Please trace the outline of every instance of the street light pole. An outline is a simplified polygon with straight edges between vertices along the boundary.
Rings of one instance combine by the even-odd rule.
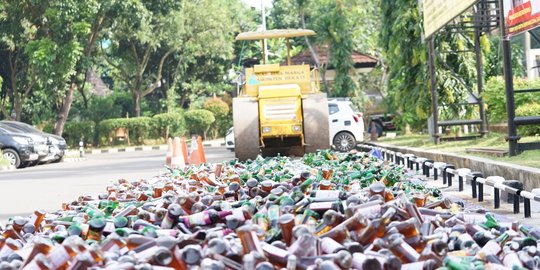
[[[261,7],[262,25],[263,31],[266,31],[266,17],[264,5],[264,0],[261,0]],[[267,40],[265,38],[263,41],[263,47],[264,63],[266,64],[268,60],[268,59]]]

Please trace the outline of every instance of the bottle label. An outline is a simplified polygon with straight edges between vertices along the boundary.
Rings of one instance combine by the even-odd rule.
[[[282,249],[269,244],[265,244],[262,248],[264,251],[266,253],[279,258],[284,258],[288,256],[289,254],[288,252]]]
[[[205,225],[207,225],[211,223],[208,213],[203,211],[189,216],[188,219],[188,226]]]
[[[381,205],[377,204],[378,205],[374,205],[367,207],[363,208],[359,208],[357,211],[357,213],[361,213],[363,215],[368,218],[373,218],[380,214],[381,209]]]
[[[107,222],[103,230],[104,233],[111,233],[115,230],[115,226],[113,222]]]
[[[310,209],[313,210],[318,210],[331,209],[333,204],[333,202],[317,202],[315,203],[311,203],[310,205]]]
[[[243,212],[242,209],[243,208],[237,208],[232,211],[233,218],[234,217],[240,221],[245,221],[245,217]]]
[[[501,250],[501,249],[500,245],[496,242],[492,240],[493,241],[488,241],[482,249],[481,251],[485,253],[486,254],[490,254],[497,255]]]
[[[404,264],[402,264],[401,270],[411,270],[424,269],[424,263],[423,261],[421,262],[416,262]]]
[[[48,257],[50,261],[51,265],[53,269],[57,269],[58,268],[65,264],[65,263],[71,259],[71,257],[64,247],[62,246],[58,246],[54,251],[50,253]]]
[[[319,190],[317,191],[316,192],[315,197],[317,201],[327,200],[332,201],[339,199],[340,191],[338,190]]]

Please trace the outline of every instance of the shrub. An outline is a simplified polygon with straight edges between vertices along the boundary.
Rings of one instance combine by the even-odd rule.
[[[143,144],[144,139],[148,138],[149,132],[151,130],[153,121],[151,117],[137,117],[135,118],[123,118],[109,119],[101,121],[98,128],[99,136],[99,140],[100,144],[109,144],[113,142],[115,134],[113,133],[117,130],[121,128],[125,128],[128,133],[129,137],[129,141],[135,142],[137,144]]]
[[[212,123],[215,122],[215,118],[212,112],[202,109],[198,109],[196,110],[191,110],[187,111],[184,115],[187,129],[190,134],[194,134],[205,135],[205,133],[209,128]]]
[[[152,122],[153,124],[152,118],[148,117],[138,117],[134,118],[128,118],[126,122],[127,122],[127,128],[129,132],[129,139],[137,144],[143,144],[145,139],[147,139],[149,134],[152,127]]]
[[[516,116],[540,116],[540,103],[534,102],[530,102],[532,103],[527,103],[517,107],[516,110]],[[520,136],[521,135],[533,135],[540,134],[540,125],[529,125],[527,126],[520,126],[518,127]]]
[[[203,108],[213,113],[216,120],[215,124],[210,129],[212,137],[224,136],[227,131],[230,127],[232,122],[232,117],[230,113],[229,105],[222,100],[217,98],[212,98],[214,99],[209,99],[204,103]]]
[[[186,130],[186,126],[184,117],[181,113],[175,112],[167,113],[158,114],[153,116],[153,121],[156,129],[159,133],[159,137],[160,136],[166,139],[170,136],[179,136],[184,134]]]
[[[506,106],[506,100],[505,83],[503,77],[492,77],[487,81],[484,94],[483,95],[487,109],[486,111],[489,122],[501,122],[506,121],[507,117]],[[535,102],[540,104],[540,96],[536,93],[519,93],[514,95],[516,108],[517,108],[527,103]],[[540,88],[540,80],[528,80],[521,78],[514,78],[514,88],[519,89]]]
[[[95,133],[96,124],[92,121],[67,121],[64,127],[63,137],[66,139],[67,144],[73,147],[78,147],[79,142],[82,137],[85,142],[93,142]]]

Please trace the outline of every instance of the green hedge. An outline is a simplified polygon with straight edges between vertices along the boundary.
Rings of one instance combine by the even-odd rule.
[[[167,113],[158,114],[153,116],[153,122],[155,129],[157,137],[158,136],[165,138],[177,136],[182,136],[186,131],[186,125],[184,117],[181,113],[175,112]]]
[[[110,144],[114,141],[115,131],[121,128],[125,128],[129,133],[129,137],[130,143],[143,144],[144,139],[148,138],[148,136],[153,127],[153,123],[152,118],[148,117],[138,117],[134,118],[123,118],[109,119],[101,121],[98,128],[99,136],[99,143],[103,145]]]
[[[96,128],[96,124],[92,121],[88,120],[89,121],[69,121],[65,123],[63,135],[68,145],[74,147],[78,147],[80,139],[83,138],[86,143],[92,143],[94,140]]]
[[[198,109],[196,110],[191,110],[187,111],[184,115],[187,129],[188,129],[190,135],[196,135],[194,134],[203,135],[209,130],[211,124],[215,122],[215,118],[212,112],[202,109]]]
[[[221,136],[225,136],[227,130],[231,127],[232,123],[232,116],[230,112],[230,109],[228,104],[222,100],[217,98],[208,99],[204,104],[203,108],[213,113],[215,118],[215,122],[210,129],[211,136],[214,138]]]
[[[506,104],[505,83],[503,77],[492,77],[487,81],[484,94],[483,95],[487,109],[486,111],[489,123],[505,122],[507,119]],[[540,103],[540,96],[536,93],[518,93],[514,95],[516,107],[517,108],[529,103]],[[521,78],[514,78],[514,89],[519,89],[540,88],[540,80],[529,80]]]
[[[540,116],[540,103],[534,102],[530,102],[532,103],[528,103],[518,106],[516,109],[516,116]],[[539,134],[540,134],[540,125],[528,125],[526,126],[520,126],[518,127],[519,133],[519,135],[532,136]]]

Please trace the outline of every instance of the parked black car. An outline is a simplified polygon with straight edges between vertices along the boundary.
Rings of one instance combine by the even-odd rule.
[[[12,130],[0,127],[0,148],[2,151],[4,159],[5,157],[11,164],[17,168],[23,167],[27,165],[31,162],[39,160],[39,154],[35,151],[34,147],[34,143],[31,137],[21,133],[17,133]]]
[[[60,136],[48,133],[43,132],[39,130],[31,125],[22,122],[12,121],[0,121],[0,127],[7,127],[13,129],[15,129],[28,134],[32,136],[37,136],[45,139],[46,149],[47,154],[44,156],[40,156],[39,161],[44,162],[52,161],[57,162],[61,161],[67,149],[67,144],[64,138]],[[43,139],[36,138],[35,140],[43,141]]]

